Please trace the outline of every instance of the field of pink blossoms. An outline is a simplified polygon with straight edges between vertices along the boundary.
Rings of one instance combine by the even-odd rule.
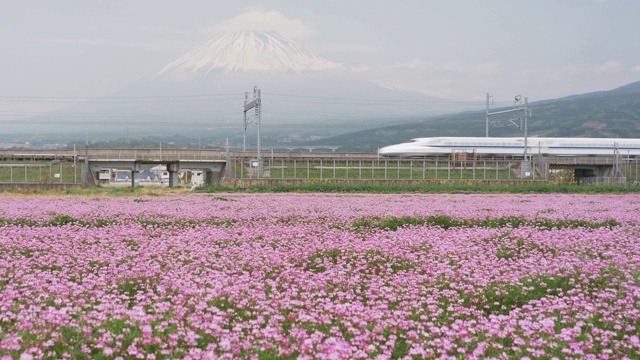
[[[531,358],[619,359],[640,357],[640,195],[428,195],[247,194],[171,195],[155,196],[103,197],[77,196],[0,196],[0,359],[71,358],[310,359]]]

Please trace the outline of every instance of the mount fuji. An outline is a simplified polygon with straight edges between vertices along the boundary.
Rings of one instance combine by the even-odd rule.
[[[148,78],[134,84],[104,99],[119,98],[128,100],[82,103],[57,112],[59,116],[65,112],[84,113],[84,125],[103,124],[101,132],[129,133],[130,127],[136,134],[156,136],[176,134],[210,140],[219,145],[226,137],[233,143],[241,142],[243,131],[243,106],[246,97],[252,101],[254,87],[261,89],[263,144],[306,140],[338,135],[354,131],[413,120],[458,109],[433,109],[433,98],[421,93],[387,88],[367,80],[368,68],[328,59],[305,47],[276,33],[245,30],[224,33],[172,61]]]
[[[187,53],[183,56],[167,65],[153,77],[158,78],[177,74],[194,73],[206,77],[209,73],[222,70],[226,73],[241,71],[264,71],[268,72],[279,71],[292,71],[299,74],[306,71],[359,70],[358,68],[332,61],[321,56],[311,50],[276,33],[245,30],[228,32]]]

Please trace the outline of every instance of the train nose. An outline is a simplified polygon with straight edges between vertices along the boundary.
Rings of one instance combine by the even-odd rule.
[[[391,146],[386,146],[379,149],[378,152],[379,155],[386,155],[388,156],[393,155],[397,155],[401,154],[405,151],[403,147],[399,145],[389,145]]]

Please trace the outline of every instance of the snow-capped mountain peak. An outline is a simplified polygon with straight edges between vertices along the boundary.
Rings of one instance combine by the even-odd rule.
[[[307,48],[276,33],[270,32],[244,30],[224,33],[204,44],[165,66],[155,77],[175,73],[198,73],[205,76],[212,71],[217,70],[228,73],[242,71],[271,71],[300,73],[306,71],[334,70],[338,69],[353,70],[358,68],[327,59]]]

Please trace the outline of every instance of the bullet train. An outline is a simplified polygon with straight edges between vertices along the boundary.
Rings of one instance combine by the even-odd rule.
[[[414,157],[450,154],[455,151],[472,152],[483,155],[524,155],[524,137],[505,138],[491,137],[432,137],[430,138],[417,138],[405,143],[392,145],[380,148],[378,152],[380,156],[399,157]],[[640,139],[600,138],[554,138],[528,137],[527,142],[527,154],[534,155],[559,156],[590,156],[605,155],[612,156],[616,154],[627,156],[640,156]]]

